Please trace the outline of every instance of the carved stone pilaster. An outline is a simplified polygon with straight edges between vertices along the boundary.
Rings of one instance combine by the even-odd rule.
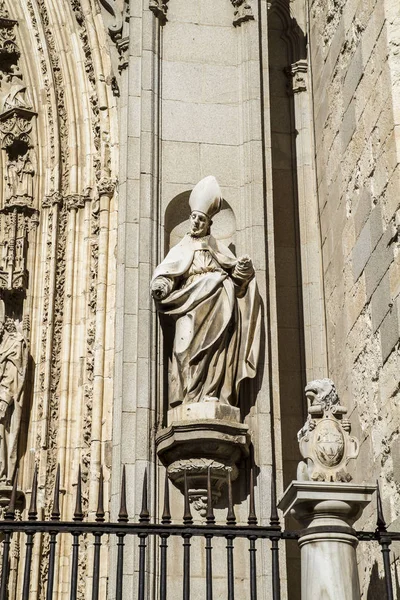
[[[291,65],[286,71],[287,74],[290,80],[288,87],[288,94],[296,94],[302,92],[307,91],[307,82],[308,64],[307,60],[302,59]]]
[[[232,4],[234,7],[234,13],[233,24],[235,27],[239,26],[244,22],[251,20],[254,20],[254,16],[252,8],[249,3],[245,0],[231,0]]]

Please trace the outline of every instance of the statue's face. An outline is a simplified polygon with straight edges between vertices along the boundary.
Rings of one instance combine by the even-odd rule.
[[[198,211],[192,211],[190,218],[191,231],[191,235],[195,237],[202,237],[208,234],[210,224],[210,220],[208,216]]]
[[[16,331],[15,323],[10,319],[7,319],[4,324],[4,328],[7,332],[11,333],[15,333]]]

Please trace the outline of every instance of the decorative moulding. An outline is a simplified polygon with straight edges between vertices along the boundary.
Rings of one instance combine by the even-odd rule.
[[[212,498],[215,505],[221,495],[221,489],[227,481],[230,472],[232,481],[238,477],[238,463],[249,454],[249,437],[247,425],[232,421],[214,419],[210,418],[197,420],[186,420],[174,421],[166,428],[160,431],[156,439],[158,456],[165,467],[171,481],[183,492],[185,470],[186,471],[189,499],[195,508],[204,516],[207,504],[207,474],[210,467],[211,475]]]

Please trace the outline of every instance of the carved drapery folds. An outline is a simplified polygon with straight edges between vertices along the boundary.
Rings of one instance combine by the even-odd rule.
[[[212,236],[212,218],[222,210],[222,192],[215,177],[207,176],[194,187],[190,195],[190,231],[173,247],[156,269],[151,282],[151,290],[158,312],[174,323],[174,337],[171,350],[171,367],[169,375],[169,410],[167,414],[168,427],[157,435],[158,454],[173,482],[182,489],[186,471],[189,497],[200,509],[209,470],[214,501],[218,498],[229,472],[232,480],[238,476],[237,463],[248,454],[248,427],[240,422],[239,389],[243,381],[256,377],[260,345],[261,313],[260,299],[253,265],[249,255],[238,257]]]
[[[13,478],[17,463],[17,452],[22,410],[22,403],[28,359],[28,343],[21,323],[7,316],[0,329],[0,485],[10,486]]]

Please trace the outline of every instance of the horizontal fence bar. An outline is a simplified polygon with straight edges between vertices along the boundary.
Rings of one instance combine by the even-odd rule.
[[[195,536],[204,536],[209,533],[215,536],[221,536],[232,535],[236,537],[246,537],[253,534],[259,538],[269,538],[282,535],[281,531],[270,527],[239,525],[232,526],[220,525],[194,525],[138,523],[124,523],[66,522],[41,521],[34,522],[26,521],[0,521],[0,532],[40,532],[45,533],[49,532],[86,534],[90,533],[94,535],[113,534],[137,535],[141,534],[156,535],[165,534],[181,536],[184,532]]]
[[[205,536],[210,535],[218,537],[232,536],[242,538],[253,536],[257,539],[270,539],[295,540],[300,538],[303,533],[301,530],[296,531],[284,530],[268,526],[228,525],[212,525],[208,524],[200,525],[137,523],[112,523],[80,522],[68,521],[64,522],[44,521],[0,521],[0,532],[5,533],[21,532],[26,534],[31,533],[48,533],[53,534],[68,533],[102,535],[138,535],[142,534],[151,535],[162,535],[181,536],[185,533],[195,536]],[[378,541],[384,537],[392,542],[400,541],[400,532],[352,531],[353,535],[361,541]],[[321,526],[317,528],[319,532],[348,532],[347,528]]]

